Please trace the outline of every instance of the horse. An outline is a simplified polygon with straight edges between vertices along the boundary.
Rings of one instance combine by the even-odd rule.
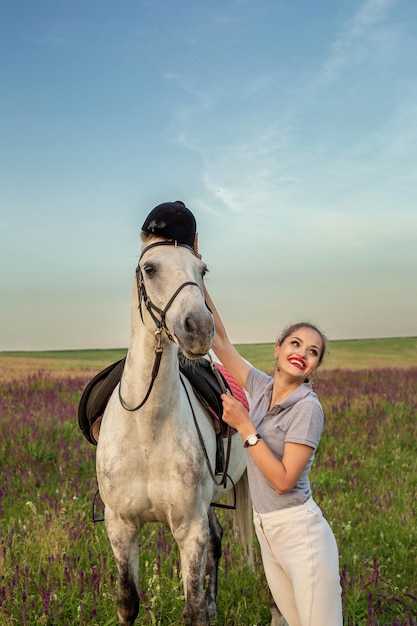
[[[221,477],[215,475],[216,435],[212,422],[187,379],[180,374],[178,351],[193,362],[209,354],[214,330],[213,316],[205,304],[203,292],[203,278],[207,268],[190,246],[152,236],[143,242],[136,273],[131,304],[131,334],[123,374],[108,403],[102,419],[96,457],[96,465],[99,493],[105,507],[105,526],[118,569],[117,613],[121,626],[133,626],[139,613],[139,537],[144,523],[161,522],[168,525],[179,548],[184,592],[183,619],[185,626],[207,626],[216,615],[217,571],[221,550],[222,529],[212,505],[223,495],[235,491],[237,520],[241,539],[250,564],[252,557],[253,525],[243,443],[239,434],[221,438],[228,461],[227,473]]]

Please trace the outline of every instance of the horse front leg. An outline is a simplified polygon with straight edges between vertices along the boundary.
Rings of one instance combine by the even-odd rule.
[[[209,539],[206,563],[206,573],[205,577],[208,582],[206,585],[206,600],[209,618],[216,618],[217,614],[217,601],[218,579],[218,567],[222,552],[222,545],[223,529],[218,520],[214,509],[211,505],[208,512],[209,526]]]
[[[207,514],[171,529],[179,547],[181,559],[181,567],[184,587],[185,603],[183,614],[184,626],[209,626],[209,618],[204,591],[205,579],[205,570],[209,536],[209,526]]]
[[[138,592],[139,574],[139,528],[134,524],[121,519],[115,515],[106,507],[105,512],[105,521],[107,533],[116,561],[118,573],[117,610],[118,616],[121,626],[133,626],[139,611],[139,596]]]

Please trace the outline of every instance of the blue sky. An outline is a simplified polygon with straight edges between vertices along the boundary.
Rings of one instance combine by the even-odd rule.
[[[197,217],[200,249],[209,268],[208,285],[234,342],[273,342],[285,324],[305,318],[317,323],[331,339],[417,335],[417,3],[413,0],[119,0],[0,0],[1,99],[0,204],[0,350],[22,350],[127,347],[130,333],[130,297],[140,245],[140,227],[152,207],[167,200],[182,199]]]

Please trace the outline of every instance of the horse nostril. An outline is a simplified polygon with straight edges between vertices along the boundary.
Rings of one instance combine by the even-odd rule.
[[[185,319],[184,326],[187,333],[192,333],[196,332],[197,328],[197,325],[194,320],[191,316],[189,316]]]

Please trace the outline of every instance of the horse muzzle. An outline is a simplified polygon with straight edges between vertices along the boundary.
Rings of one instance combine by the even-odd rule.
[[[214,321],[211,314],[207,309],[207,312],[197,314],[195,313],[190,313],[180,320],[175,323],[173,327],[174,335],[181,350],[187,358],[194,360],[200,358],[208,353],[211,347],[214,330]]]

